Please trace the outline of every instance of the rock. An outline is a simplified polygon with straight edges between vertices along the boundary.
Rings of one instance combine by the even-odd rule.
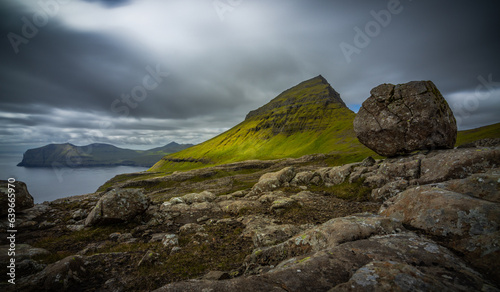
[[[436,185],[428,185],[409,189],[388,201],[381,211],[381,215],[388,216],[402,221],[402,223],[442,239],[442,244],[465,255],[465,259],[469,261],[473,267],[477,268],[493,279],[500,279],[500,249],[499,245],[500,223],[500,204],[480,199],[448,190],[441,184]]]
[[[373,189],[372,193],[372,197],[380,201],[387,199],[409,187],[447,181],[448,180],[465,178],[475,173],[487,171],[500,166],[500,148],[469,148],[465,149],[437,150],[425,155],[421,153],[404,157],[392,158],[387,159],[374,166],[369,168],[361,167],[355,167],[351,173],[349,179],[350,182],[354,182],[364,177],[364,185]],[[485,188],[485,183],[480,185]],[[495,190],[492,187],[490,192]]]
[[[80,220],[86,218],[88,215],[87,211],[86,211],[82,209],[79,209],[73,212],[71,217],[76,220]]]
[[[44,255],[48,255],[51,253],[47,250],[42,248],[35,248],[28,244],[16,243],[14,253],[15,251],[15,255],[16,263],[27,259],[31,259],[38,256]],[[2,245],[0,248],[0,263],[8,263],[10,259],[9,253],[10,245]]]
[[[422,185],[432,183],[453,179],[464,178],[472,174],[482,172],[489,169],[499,167],[500,165],[500,148],[476,148],[456,149],[445,151],[438,151],[435,153],[431,153],[421,160],[421,174],[417,182]]]
[[[391,180],[387,176],[377,173],[370,176],[367,176],[364,182],[365,185],[371,188],[379,188],[383,186],[389,182]]]
[[[170,254],[174,254],[182,250],[183,249],[178,246],[174,246],[174,248],[173,246],[170,252]]]
[[[273,269],[261,275],[244,276],[223,281],[193,280],[168,284],[156,290],[157,292],[180,291],[316,291],[365,291],[383,291],[388,283],[391,290],[400,291],[412,291],[424,282],[423,287],[429,287],[434,290],[444,287],[446,291],[486,291],[493,288],[481,275],[467,267],[463,262],[447,249],[440,246],[434,242],[411,233],[402,233],[379,236],[373,236],[369,238],[350,242],[341,243],[327,250],[323,250],[298,257],[291,257],[280,263]],[[353,285],[358,285],[359,290],[351,290]],[[396,282],[390,286],[392,279]]]
[[[167,233],[156,233],[151,235],[151,238],[149,242],[151,243],[152,242],[161,242]]]
[[[439,91],[431,81],[414,81],[404,84],[395,85],[389,84],[381,84],[370,91],[371,95],[362,105],[354,120],[354,129],[360,142],[377,153],[387,157],[407,154],[417,150],[426,150],[442,148],[453,148],[456,140],[457,130],[456,121],[451,110]]]
[[[352,169],[353,171],[354,164],[346,164],[348,165],[338,166],[332,168],[324,174],[322,178],[326,185],[327,184],[331,184],[335,185],[343,183],[348,177],[351,173]]]
[[[0,216],[6,216],[8,213],[9,203],[14,203],[14,211],[18,212],[22,210],[30,208],[34,206],[34,200],[29,192],[25,183],[21,181],[16,181],[12,184],[5,180],[0,180]],[[14,192],[9,193],[9,184],[14,186],[10,189],[14,190]]]
[[[173,198],[172,198],[169,200],[170,204],[174,205],[177,204],[183,204],[185,203],[182,197],[175,197]]]
[[[383,202],[390,198],[391,198],[403,191],[409,186],[409,182],[407,180],[403,179],[398,179],[400,180],[393,181],[386,184],[383,187],[375,189],[372,190],[371,195],[372,199],[376,200],[377,201]]]
[[[223,212],[228,213],[234,215],[238,215],[243,213],[247,210],[254,210],[262,207],[261,203],[257,201],[245,200],[237,200],[235,201],[226,201],[219,203],[219,205]]]
[[[290,185],[295,186],[302,186],[311,184],[315,185],[319,185],[322,183],[322,179],[319,173],[318,173],[314,171],[303,171],[305,172],[300,172],[296,174],[296,175],[290,183]]]
[[[242,190],[238,191],[237,191],[230,194],[231,197],[236,198],[240,198],[244,197],[247,193],[244,191],[240,191]]]
[[[265,226],[258,228],[252,228],[251,232],[252,238],[253,243],[255,248],[262,247],[271,246],[282,242],[288,239],[298,233],[302,231],[303,229],[294,225],[288,224],[277,225],[276,223],[271,225]]]
[[[187,203],[172,204],[169,202],[164,202],[160,207],[160,212],[156,213],[161,217],[164,217],[165,219],[172,220],[180,224],[194,223],[198,222],[198,219],[208,216],[211,217],[215,217],[222,213],[222,209],[218,206],[222,203],[205,202],[199,203],[194,203],[190,205],[186,204]],[[223,201],[227,203],[232,201]]]
[[[206,229],[202,226],[198,224],[194,223],[189,223],[184,225],[179,228],[179,232],[186,234],[191,234],[195,233],[204,232],[205,230]]]
[[[408,157],[397,159],[389,159],[383,162],[378,169],[378,173],[382,174],[390,180],[399,179],[404,179],[409,180],[416,179],[420,177],[421,165],[423,157],[422,155],[417,155],[415,156]]]
[[[290,196],[290,198],[295,200],[299,202],[303,202],[314,199],[314,198],[318,198],[318,195],[313,193],[309,191],[302,191],[294,195]]]
[[[106,224],[120,222],[126,222],[145,212],[149,205],[149,199],[143,194],[141,190],[133,189],[121,189],[117,190],[113,189],[103,195],[96,205],[85,220],[85,226],[101,225]]]
[[[426,185],[409,189],[401,193],[386,204],[390,206],[381,210],[381,215],[388,216],[402,221],[403,223],[422,230],[434,235],[441,236],[453,235],[464,236],[470,236],[494,232],[499,230],[500,222],[500,205],[468,196],[430,185]]]
[[[83,230],[86,227],[82,224],[70,224],[65,226],[69,230],[74,232]]]
[[[361,179],[361,178],[373,175],[373,173],[367,174],[368,172],[368,167],[364,167],[362,166],[354,169],[351,173],[349,177],[349,183],[355,183]]]
[[[241,222],[246,226],[241,236],[251,238],[255,248],[275,245],[288,239],[294,235],[304,230],[305,227],[301,226],[297,226],[290,224],[276,224],[276,222],[270,218],[259,215],[252,215],[241,218]]]
[[[270,211],[275,212],[282,212],[286,209],[294,207],[298,207],[301,205],[295,200],[296,199],[284,197],[286,198],[283,198],[273,201],[270,208]]]
[[[85,278],[87,272],[84,267],[83,257],[79,256],[69,256],[45,268],[43,272],[45,273],[46,277],[44,283],[44,288],[47,290],[53,290],[51,291],[60,290],[58,291],[68,290],[72,287],[76,287],[80,285]]]
[[[263,204],[267,203],[271,203],[276,200],[282,199],[286,197],[286,195],[284,192],[280,191],[277,191],[273,192],[268,192],[264,193],[259,197],[258,201]]]
[[[166,234],[163,238],[161,242],[166,247],[171,247],[178,246],[179,244],[179,240],[177,235],[173,234]]]
[[[88,275],[88,272],[85,267],[85,257],[77,255],[69,256],[59,261],[49,265],[39,273],[21,279],[19,285],[18,289],[22,291],[38,291],[42,290],[49,291],[63,291],[78,290],[82,285]]]
[[[363,160],[360,165],[365,167],[369,167],[375,165],[376,161],[370,156],[369,156]]]
[[[203,191],[202,193],[193,193],[185,195],[181,198],[184,203],[189,204],[207,202],[211,202],[215,200],[216,196],[212,193],[207,191]]]
[[[16,263],[16,277],[18,277],[35,274],[43,270],[43,269],[48,265],[39,263],[31,259],[20,260],[22,261],[17,260]]]
[[[247,259],[248,263],[263,265],[274,265],[287,258],[297,256],[303,255],[312,251],[316,252],[325,249],[334,247],[344,242],[352,241],[367,238],[375,234],[388,234],[403,230],[401,223],[394,219],[368,214],[357,214],[359,215],[332,219],[314,228],[307,230],[302,234],[297,235],[282,243],[271,247],[260,249],[256,249]]]
[[[259,193],[265,192],[267,191],[271,191],[280,187],[290,182],[294,178],[296,173],[293,167],[287,167],[279,171],[271,173],[267,173],[261,176],[258,182],[253,186],[252,191]]]
[[[464,179],[450,180],[442,183],[443,187],[449,190],[493,202],[500,203],[500,169],[496,168],[489,171],[485,173],[474,174]]]
[[[227,272],[215,271],[211,271],[204,275],[203,278],[205,280],[214,280],[212,281],[226,280],[231,278],[229,274]]]
[[[450,288],[443,283],[443,278],[450,277],[446,275],[437,275],[430,273],[423,273],[417,268],[411,265],[404,263],[392,261],[373,261],[362,267],[355,272],[348,282],[339,285],[328,291],[330,292],[343,291],[434,291],[446,291]]]

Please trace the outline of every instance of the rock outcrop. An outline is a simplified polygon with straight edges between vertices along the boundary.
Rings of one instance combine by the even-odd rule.
[[[149,291],[235,291],[360,291],[411,290],[498,291],[500,284],[500,146],[479,147],[428,151],[380,160],[368,158],[361,162],[331,167],[324,164],[325,156],[262,162],[255,161],[177,173],[162,177],[157,174],[128,175],[126,180],[107,184],[106,191],[39,204],[18,214],[15,225],[21,230],[15,238],[19,243],[19,289],[29,291],[47,290],[118,291],[130,290]],[[2,234],[0,250],[7,251],[10,247]]]
[[[8,191],[8,186],[9,182],[5,180],[0,180],[0,216],[4,216],[8,214],[9,204],[9,198],[15,198],[14,205],[15,203],[15,210],[19,211],[30,208],[34,206],[34,200],[29,192],[25,183],[21,181],[16,181],[12,183],[15,197]],[[11,195],[11,197],[8,196]]]
[[[344,243],[327,250],[323,250],[298,257],[292,257],[280,263],[263,275],[256,275],[221,281],[196,280],[169,284],[155,291],[161,292],[168,291],[347,291],[433,291],[441,289],[453,291],[489,290],[494,288],[477,273],[471,269],[451,252],[432,241],[410,232],[403,232],[398,234],[378,235],[369,238]]]
[[[89,291],[98,287],[104,291],[128,290],[157,291],[383,291],[387,290],[416,291],[448,290],[459,291],[498,291],[500,274],[500,146],[430,151],[381,160],[367,158],[362,162],[333,167],[317,166],[311,158],[266,163],[266,167],[256,162],[171,174],[171,180],[151,177],[140,183],[135,175],[127,182],[120,182],[121,189],[60,200],[36,206],[20,214],[18,223],[33,233],[27,233],[35,238],[28,250],[40,252],[37,256],[24,259],[21,266],[27,268],[18,286],[28,291],[40,288]],[[54,262],[44,263],[37,260],[55,257],[61,248],[70,249],[73,256]],[[238,190],[221,185],[225,182],[236,182],[251,178],[252,184]],[[197,182],[183,187],[184,195],[175,195],[174,180],[180,184]],[[233,174],[230,179],[220,177],[220,173],[240,171],[242,165],[246,174]],[[120,226],[107,223],[126,222]]]
[[[348,142],[355,138],[351,127],[353,115],[323,77],[318,76],[284,92],[265,106],[249,114],[244,122],[216,138],[164,159],[153,169],[167,171],[171,163],[182,163],[186,171],[125,174],[108,181],[96,193],[66,198],[33,206],[16,214],[16,260],[17,286],[5,285],[6,274],[0,275],[0,291],[41,291],[327,291],[500,291],[500,146],[497,139],[471,143],[468,148],[450,149],[456,140],[456,123],[448,105],[432,82],[426,81],[398,85],[384,84],[373,89],[353,123],[360,141],[382,155],[395,156],[380,161],[369,157],[360,162],[342,165],[330,164],[339,158],[333,153],[275,160],[234,162],[245,157],[257,158],[280,157],[287,153],[311,153],[302,144],[310,131],[317,139],[311,149],[318,150],[317,144],[333,144],[340,141],[324,138],[334,131]],[[1,261],[10,261],[11,244],[5,232],[0,237]],[[256,143],[266,156],[255,156]],[[249,156],[235,157],[243,149]],[[220,165],[202,168],[207,163]],[[1,221],[0,227],[7,227],[8,223]],[[362,147],[357,141],[352,147]]]
[[[385,203],[385,207],[381,211],[381,215],[397,219],[406,225],[442,239],[444,245],[464,255],[474,268],[481,270],[492,278],[500,279],[500,219],[500,172],[498,168],[495,172],[488,175],[473,176],[469,179],[453,181],[443,184],[435,184],[412,188],[400,193],[395,197]],[[469,189],[468,183],[476,185],[477,189]]]
[[[371,90],[371,95],[362,105],[354,121],[354,129],[360,142],[379,154],[388,157],[407,154],[417,150],[448,148],[453,148],[456,140],[457,130],[456,121],[451,110],[439,91],[431,81],[415,81],[404,84],[395,85],[391,84],[382,84]]]
[[[252,190],[255,192],[260,193],[273,190],[287,184],[295,177],[296,173],[293,167],[288,167],[286,168],[274,173],[268,173],[262,176],[257,184],[255,184]]]
[[[149,207],[149,199],[145,196],[141,190],[128,189],[118,190],[114,190],[114,189],[104,194],[97,204],[92,210],[85,221],[85,226],[89,226],[98,225],[121,222],[125,222],[133,219],[138,215],[143,213]]]

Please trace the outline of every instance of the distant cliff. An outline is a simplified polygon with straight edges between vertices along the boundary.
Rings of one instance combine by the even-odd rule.
[[[28,150],[23,154],[23,159],[17,166],[34,167],[88,167],[111,166],[117,166],[121,165],[128,166],[139,166],[150,167],[165,155],[179,151],[187,148],[193,146],[192,144],[180,144],[173,142],[165,146],[147,150],[134,150],[121,148],[108,144],[104,144],[96,143],[84,146],[76,146],[69,143],[61,144],[51,144],[38,148]]]

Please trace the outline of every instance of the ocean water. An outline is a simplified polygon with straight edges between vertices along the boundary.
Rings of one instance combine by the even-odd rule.
[[[0,154],[0,180],[7,180],[12,177],[27,184],[28,190],[34,199],[35,203],[41,203],[45,201],[51,201],[60,198],[76,195],[80,195],[94,192],[104,183],[116,175],[125,173],[140,172],[148,169],[144,167],[121,166],[109,167],[77,168],[29,168],[16,166],[22,159],[22,154]]]

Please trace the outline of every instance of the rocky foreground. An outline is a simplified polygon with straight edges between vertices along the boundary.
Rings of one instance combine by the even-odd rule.
[[[327,156],[321,155],[275,161],[250,161],[167,175],[143,173],[127,175],[106,184],[100,192],[38,204],[17,214],[16,285],[6,284],[5,272],[2,276],[2,289],[24,291],[130,291],[331,291],[498,291],[500,286],[500,147],[497,141],[488,147],[477,147],[419,152],[407,156],[375,161],[369,157],[362,162],[334,167],[326,166]],[[0,255],[3,264],[8,262],[7,253],[8,245],[3,245]]]

